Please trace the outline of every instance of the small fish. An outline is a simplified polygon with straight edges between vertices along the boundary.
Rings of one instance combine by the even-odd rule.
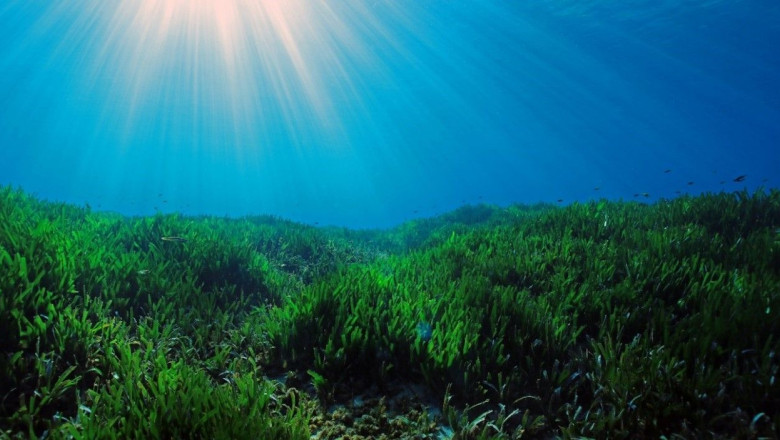
[[[690,185],[694,185],[694,181],[689,181],[688,180],[687,185],[692,186]]]
[[[665,171],[664,169],[664,173],[669,174],[667,173],[671,173],[672,170],[670,169],[666,169]]]
[[[593,190],[595,191],[599,191],[600,189],[600,187],[594,187]]]
[[[177,236],[165,236],[161,238],[163,241],[174,242],[179,242],[177,243],[185,242],[189,241],[185,238]]]
[[[423,321],[419,321],[416,327],[416,331],[417,335],[421,340],[423,342],[428,342],[431,338],[433,329],[430,323]]]
[[[734,182],[741,182],[745,180],[746,179],[746,175],[741,175],[733,179]]]
[[[557,199],[558,204],[559,203],[562,203],[563,201],[563,199]]]
[[[137,274],[143,276],[148,275],[151,271],[148,269],[137,270]]]
[[[648,198],[650,196],[649,193],[645,192],[640,194],[642,195],[642,196],[646,198]]]

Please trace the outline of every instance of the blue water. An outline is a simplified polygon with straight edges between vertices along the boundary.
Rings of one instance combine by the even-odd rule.
[[[567,203],[598,198],[651,201],[687,193],[780,187],[780,4],[776,1],[530,1],[382,0],[367,1],[177,0],[7,1],[0,3],[0,184],[13,184],[44,198],[136,215],[159,211],[221,215],[272,214],[303,222],[361,227],[381,227],[450,210],[466,203]]]

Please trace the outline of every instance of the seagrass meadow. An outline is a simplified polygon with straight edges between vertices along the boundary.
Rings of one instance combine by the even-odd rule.
[[[271,217],[226,218],[173,216],[127,217],[65,204],[40,201],[18,189],[2,187],[0,199],[0,436],[10,438],[459,438],[777,438],[780,431],[780,190],[687,196],[653,203],[595,201],[565,206],[467,206],[439,217],[412,221],[386,231],[307,226]]]

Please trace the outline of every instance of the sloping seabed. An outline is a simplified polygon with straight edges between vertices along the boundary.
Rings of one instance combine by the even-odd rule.
[[[442,217],[411,222],[384,232],[311,227],[270,217],[230,219],[165,215],[134,219],[73,206],[39,201],[17,189],[0,187],[0,436],[63,438],[336,438],[404,438],[699,437],[734,438],[777,437],[780,429],[780,337],[780,190],[686,197],[650,204],[600,201],[568,206],[465,207]]]

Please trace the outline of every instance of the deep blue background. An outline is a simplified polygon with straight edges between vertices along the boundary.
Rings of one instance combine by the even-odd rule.
[[[467,203],[565,203],[596,198],[653,200],[689,193],[780,187],[780,6],[777,1],[419,1],[289,1],[283,26],[246,25],[227,37],[212,30],[236,28],[205,23],[214,13],[193,14],[181,0],[169,0],[173,14],[164,21],[165,1],[143,0],[153,12],[138,12],[132,1],[80,1],[64,2],[0,2],[0,183],[17,185],[40,196],[130,214],[150,214],[156,211],[222,215],[272,214],[301,221],[357,227],[389,226],[410,218],[437,214]],[[233,0],[247,22],[271,0]],[[240,43],[234,52],[225,52],[224,38]]]

